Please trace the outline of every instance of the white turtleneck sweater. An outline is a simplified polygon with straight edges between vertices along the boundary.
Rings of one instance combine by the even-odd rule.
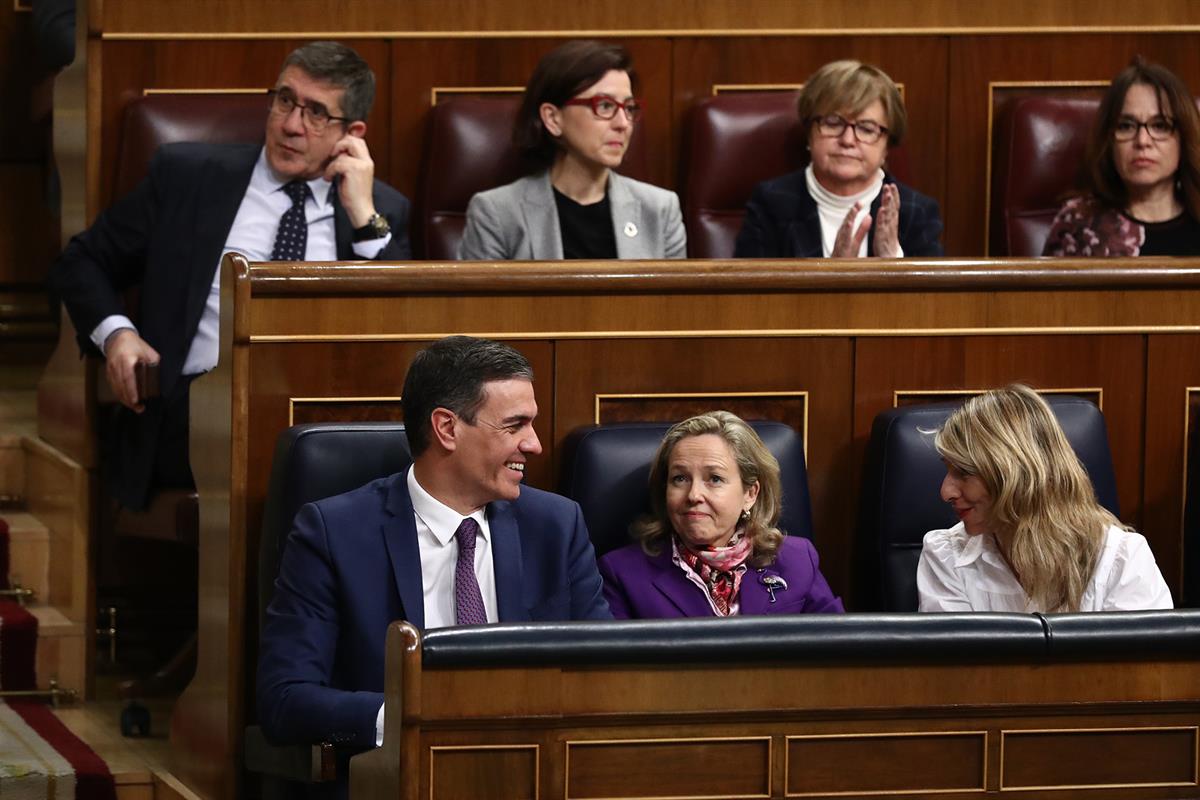
[[[884,174],[882,169],[878,170],[875,179],[869,187],[861,193],[845,196],[834,194],[823,187],[815,177],[813,167],[810,163],[804,171],[808,190],[818,207],[822,238],[822,254],[826,257],[830,257],[838,231],[851,207],[861,200],[862,206],[854,222],[853,230],[857,230],[863,219],[868,213],[871,205],[880,192],[883,184]],[[868,241],[873,231],[867,234],[860,246],[858,256],[863,257],[867,256]],[[901,248],[899,256],[904,256]]]

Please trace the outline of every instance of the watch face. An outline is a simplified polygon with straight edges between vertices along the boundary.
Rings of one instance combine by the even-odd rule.
[[[368,221],[366,225],[354,231],[354,241],[366,241],[381,238],[390,233],[390,226],[386,218],[379,214],[375,214]]]

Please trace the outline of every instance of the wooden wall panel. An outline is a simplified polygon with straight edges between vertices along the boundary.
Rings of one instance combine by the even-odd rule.
[[[944,203],[946,175],[944,157],[946,136],[947,38],[930,36],[892,37],[881,36],[782,38],[680,38],[675,41],[674,115],[681,121],[693,103],[712,94],[713,84],[799,84],[824,63],[849,57],[879,66],[905,88],[905,101],[910,126],[904,144],[914,177],[914,187]],[[681,187],[685,179],[680,175],[674,184]]]
[[[593,424],[596,394],[744,393],[808,391],[807,455],[814,524],[814,539],[822,559],[821,569],[838,595],[847,593],[854,514],[850,438],[852,344],[849,338],[733,339],[567,341],[558,343],[556,354],[557,389],[554,437],[558,442],[577,426]],[[689,414],[712,410],[714,402],[698,396],[678,404],[690,403]]]
[[[1043,335],[1000,337],[861,338],[856,346],[854,436],[860,447],[865,445],[875,415],[893,405],[893,392],[905,390],[986,389],[1017,380],[1045,389],[1101,389],[1123,520],[1143,531],[1156,553],[1174,554],[1178,527],[1143,527],[1141,458],[1144,444],[1142,431],[1145,400],[1139,381],[1146,364],[1144,337],[1136,335]],[[1167,580],[1176,588],[1178,582],[1168,575]]]
[[[102,3],[92,0],[103,12],[100,24],[107,34],[247,31],[383,31],[413,35],[428,31],[511,32],[623,30],[641,32],[695,31],[818,30],[888,31],[922,29],[1022,28],[1080,26],[1176,26],[1200,24],[1200,10],[1188,0],[1096,0],[1046,3],[1042,0],[922,0],[918,3],[897,3],[890,0],[791,0],[707,0],[701,3],[678,0],[647,4],[631,14],[629,4],[616,0],[581,3],[544,4],[522,0],[409,0],[399,4],[385,0],[359,0],[350,4],[336,0],[296,0],[286,2],[232,3],[215,0],[166,5],[147,0]]]
[[[1189,389],[1200,388],[1200,335],[1165,335],[1150,337],[1147,353],[1144,492],[1145,502],[1144,517],[1147,528],[1165,533],[1152,543],[1156,558],[1163,567],[1166,579],[1172,587],[1177,605],[1182,601],[1178,590],[1186,560],[1200,564],[1200,556],[1194,550],[1200,547],[1200,541],[1184,542],[1184,511],[1186,502],[1199,503],[1200,497],[1185,495],[1185,480],[1194,485],[1194,477],[1187,473],[1189,444],[1196,441],[1196,430],[1185,431],[1189,405]],[[1183,598],[1192,603],[1200,603],[1199,597]]]

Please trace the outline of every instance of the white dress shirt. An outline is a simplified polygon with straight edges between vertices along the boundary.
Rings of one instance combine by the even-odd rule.
[[[878,170],[872,184],[863,192],[849,196],[838,195],[825,189],[815,177],[813,167],[810,163],[805,170],[806,185],[810,194],[817,205],[821,227],[823,256],[830,257],[839,230],[852,206],[857,202],[861,202],[862,206],[854,221],[853,230],[857,230],[883,186],[884,174],[882,169]],[[875,227],[873,220],[872,228],[864,238],[859,248],[858,256],[866,257],[868,249],[868,242],[873,234]],[[903,251],[901,247],[898,256],[903,256]]]
[[[253,169],[251,178],[222,251],[242,253],[251,261],[269,261],[281,216],[293,204],[282,188],[288,181],[277,178],[267,163],[264,148]],[[307,241],[305,261],[337,261],[334,218],[333,183],[321,177],[308,181],[311,193],[306,202]],[[182,375],[194,375],[209,371],[216,366],[218,353],[220,270],[215,271],[200,323],[184,362]],[[123,328],[137,329],[126,315],[111,315],[102,320],[91,333],[90,339],[103,353],[106,340],[114,332]],[[374,259],[391,240],[390,234],[384,237],[352,244],[355,255],[364,260]]]
[[[464,517],[429,494],[418,482],[414,469],[410,467],[405,479],[414,511],[421,566],[425,630],[456,625],[455,594],[455,574],[459,549],[455,534]],[[499,621],[494,568],[490,545],[490,530],[485,511],[481,508],[469,515],[479,526],[474,556],[475,571],[489,624]],[[377,715],[376,746],[382,745],[384,723],[384,709],[382,705]]]
[[[962,522],[952,528],[931,531],[925,535],[917,575],[920,611],[946,611],[1045,612],[1031,602],[1009,567],[990,534],[968,535]],[[1080,611],[1105,611],[1167,609],[1173,608],[1172,597],[1143,535],[1111,525],[1107,530],[1097,564],[1080,602]]]

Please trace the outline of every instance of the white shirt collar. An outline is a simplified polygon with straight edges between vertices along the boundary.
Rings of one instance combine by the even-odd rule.
[[[447,506],[427,492],[419,483],[415,475],[415,469],[410,466],[406,479],[412,505],[415,513],[428,528],[442,545],[446,545],[454,536],[464,517],[453,509]],[[481,508],[468,515],[479,524],[482,535],[489,541],[490,532],[486,520],[485,508]]]
[[[992,567],[998,568],[1011,575],[1011,569],[998,548],[994,535],[990,533],[975,535],[966,534],[965,542],[961,551],[956,558],[955,567],[960,568],[971,564],[980,559]],[[960,521],[959,526],[964,525]]]
[[[291,181],[282,180],[274,174],[268,163],[264,146],[255,165],[251,179],[252,184],[261,188],[265,194],[276,191],[282,191],[284,185]],[[307,182],[311,193],[310,202],[314,202],[317,212],[327,212],[328,208],[332,201],[334,187],[332,181],[326,180],[323,176],[319,176]]]

